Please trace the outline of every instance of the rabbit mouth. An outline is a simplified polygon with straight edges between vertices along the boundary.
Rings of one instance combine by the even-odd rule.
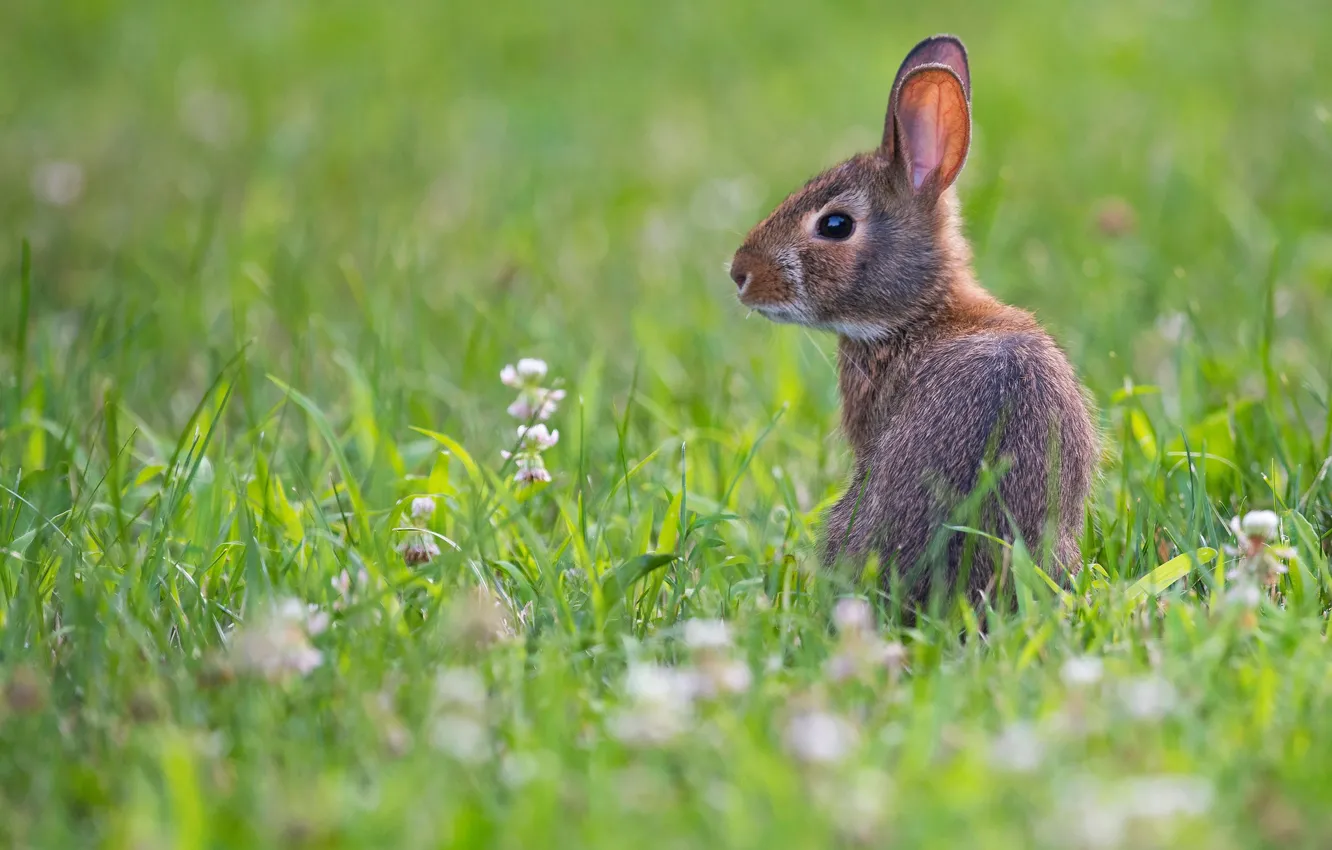
[[[771,304],[755,305],[751,308],[771,321],[788,324],[808,325],[813,323],[814,319],[802,304],[791,302]]]

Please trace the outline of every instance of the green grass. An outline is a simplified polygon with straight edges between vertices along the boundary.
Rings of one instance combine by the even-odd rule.
[[[1332,324],[1332,11],[1302,0],[1081,3],[691,3],[162,2],[9,0],[0,42],[0,837],[8,847],[894,847],[1317,846],[1332,828],[1332,689],[1325,642],[1332,518]],[[1020,612],[945,612],[909,633],[879,604],[880,631],[905,657],[856,681],[836,682],[825,665],[847,648],[829,618],[840,596],[876,597],[873,581],[817,573],[811,556],[819,511],[844,485],[830,338],[745,318],[722,267],[748,227],[808,175],[877,140],[888,84],[906,48],[936,30],[962,34],[972,51],[976,136],[960,188],[981,279],[1002,298],[1034,310],[1064,345],[1099,404],[1108,446],[1076,591],[1062,600],[1024,569]],[[629,663],[709,664],[681,640],[686,620],[724,617],[754,682],[681,718],[628,691]],[[516,441],[500,368],[525,356],[544,358],[565,391],[547,488],[524,493],[499,455]],[[1232,543],[1228,520],[1258,507],[1277,510],[1295,561],[1257,611],[1222,599],[1232,558],[1192,565],[1187,554]],[[278,683],[238,671],[238,635],[254,635],[268,603],[283,596],[318,607],[332,622],[312,639],[324,663]],[[856,740],[839,761],[809,766],[791,755],[790,726],[811,710],[837,717]],[[436,559],[409,567],[399,554],[412,497],[434,494]],[[498,599],[514,634],[495,642],[478,586]],[[676,738],[637,748],[621,739],[634,724]],[[438,680],[451,667],[482,676],[484,704],[471,704],[460,673]],[[1133,583],[1180,554],[1165,580]],[[344,571],[357,580],[345,600],[333,584]],[[1132,227],[1103,219],[1126,204]]]

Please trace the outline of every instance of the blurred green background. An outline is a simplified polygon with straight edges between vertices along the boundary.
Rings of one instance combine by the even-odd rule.
[[[1243,389],[1261,329],[1267,281],[1276,274],[1277,353],[1293,379],[1324,390],[1329,359],[1325,315],[1332,270],[1332,66],[1332,17],[1316,2],[929,3],[445,3],[261,2],[195,4],[13,0],[0,56],[0,268],[6,313],[16,312],[19,238],[33,241],[35,339],[51,364],[53,410],[79,411],[102,374],[117,374],[123,394],[158,425],[179,424],[175,393],[197,394],[216,368],[249,339],[251,361],[314,391],[344,379],[330,352],[344,349],[372,381],[395,424],[415,416],[467,430],[467,405],[501,394],[493,375],[517,350],[540,352],[565,372],[600,357],[621,385],[641,355],[655,396],[710,422],[763,415],[788,400],[812,422],[834,421],[829,340],[743,318],[721,268],[745,231],[787,192],[830,163],[876,143],[889,84],[904,51],[924,34],[950,30],[965,38],[974,62],[976,142],[960,187],[982,280],[1003,298],[1033,309],[1065,345],[1100,400],[1126,381],[1192,383],[1165,396],[1181,422]],[[81,188],[66,205],[42,203],[40,184],[51,163],[73,163]],[[1207,374],[1162,375],[1184,336],[1216,360]],[[11,352],[15,323],[0,326]]]
[[[459,2],[6,0],[0,20],[0,657],[0,839],[18,846],[624,846],[828,846],[849,839],[837,813],[809,816],[811,794],[859,804],[829,773],[812,779],[782,755],[785,711],[821,699],[857,724],[865,769],[889,771],[896,791],[883,815],[901,846],[1069,846],[1046,830],[1048,817],[1114,799],[1117,776],[1195,774],[1216,794],[1210,814],[1171,846],[1257,846],[1325,835],[1331,738],[1324,612],[1332,601],[1329,377],[1332,364],[1332,9],[1317,0],[1024,0],[1020,2]],[[1108,580],[975,633],[974,618],[900,634],[911,675],[841,688],[823,681],[831,595],[859,589],[805,570],[820,505],[844,483],[831,338],[745,316],[723,267],[749,227],[810,175],[878,141],[889,85],[906,49],[933,32],[959,33],[971,51],[975,133],[959,190],[981,280],[1003,299],[1033,310],[1066,348],[1101,409],[1108,455],[1083,551]],[[632,655],[675,659],[677,620],[726,616],[758,684],[677,750],[633,755],[606,729]],[[225,634],[277,593],[333,613],[317,643],[326,664],[284,688],[219,680]],[[1207,604],[1225,577],[1218,565],[1189,571],[1187,552],[1231,542],[1226,521],[1251,507],[1276,507],[1302,563],[1252,618]],[[514,440],[499,369],[523,356],[542,357],[566,390],[548,488],[520,502],[497,455]],[[442,663],[474,666],[491,692],[487,732],[535,768],[522,786],[497,761],[463,765],[431,741],[433,681]],[[459,648],[448,613],[478,583],[524,614],[521,639],[480,655]],[[986,760],[1000,729],[1073,717],[1086,737],[1039,739],[1045,772],[1014,778]],[[412,494],[438,495],[432,530],[456,542],[428,566],[409,570],[394,551]],[[1178,710],[1143,723],[1118,708],[1117,686],[1142,673],[1176,683]],[[607,590],[610,569],[654,549],[681,556],[656,580]],[[1060,665],[1085,653],[1106,660],[1105,689],[1080,691]],[[1136,600],[1114,590],[1183,553],[1183,571]],[[345,609],[334,581],[361,568],[373,593]],[[448,454],[412,425],[451,436]]]

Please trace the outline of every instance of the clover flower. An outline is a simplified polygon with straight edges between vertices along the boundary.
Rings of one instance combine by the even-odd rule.
[[[551,477],[540,454],[559,443],[559,430],[549,430],[545,424],[538,423],[531,426],[519,426],[517,430],[518,444],[515,452],[502,451],[501,455],[505,460],[514,459],[516,468],[514,480],[521,484],[529,485],[539,482],[549,482]]]
[[[1277,514],[1268,510],[1259,510],[1231,519],[1230,528],[1239,545],[1226,547],[1226,552],[1237,560],[1226,576],[1234,582],[1226,591],[1226,601],[1242,608],[1256,608],[1262,596],[1261,588],[1267,588],[1269,593],[1275,593],[1279,576],[1289,571],[1285,562],[1296,556],[1293,549],[1279,544],[1280,520]]]
[[[546,362],[535,358],[521,358],[516,365],[510,364],[501,369],[500,378],[504,385],[519,391],[517,399],[508,407],[507,412],[515,418],[524,421],[549,419],[558,409],[558,404],[565,398],[565,391],[542,387],[541,382],[545,379],[548,369]]]
[[[842,761],[857,745],[860,737],[856,728],[849,720],[823,710],[812,710],[796,714],[788,721],[783,738],[786,748],[797,760],[810,764],[828,764]]]
[[[310,638],[327,628],[329,617],[315,606],[306,606],[294,599],[285,599],[263,610],[230,634],[227,641],[230,660],[239,672],[254,674],[270,681],[281,681],[294,675],[305,676],[323,663],[323,654],[311,645]]]
[[[873,610],[866,600],[846,598],[838,601],[834,609],[833,619],[838,631],[838,641],[836,651],[826,664],[826,673],[835,682],[865,677],[880,669],[887,669],[895,676],[906,663],[906,650],[901,643],[884,641],[875,631]]]

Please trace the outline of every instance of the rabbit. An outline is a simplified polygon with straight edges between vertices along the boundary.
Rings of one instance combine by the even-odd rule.
[[[1092,421],[1093,406],[1064,353],[1028,312],[1001,303],[978,284],[962,228],[954,185],[969,152],[971,79],[965,46],[952,35],[928,37],[909,52],[897,74],[889,100],[881,145],[827,170],[793,193],[747,235],[729,267],[742,305],[774,321],[838,333],[838,374],[842,430],[855,458],[847,492],[823,517],[821,548],[824,567],[879,558],[884,582],[904,590],[910,619],[934,590],[959,590],[978,603],[995,588],[998,548],[991,538],[1022,542],[1049,574],[1064,580],[1078,571],[1086,501],[1096,472],[1100,436]]]

